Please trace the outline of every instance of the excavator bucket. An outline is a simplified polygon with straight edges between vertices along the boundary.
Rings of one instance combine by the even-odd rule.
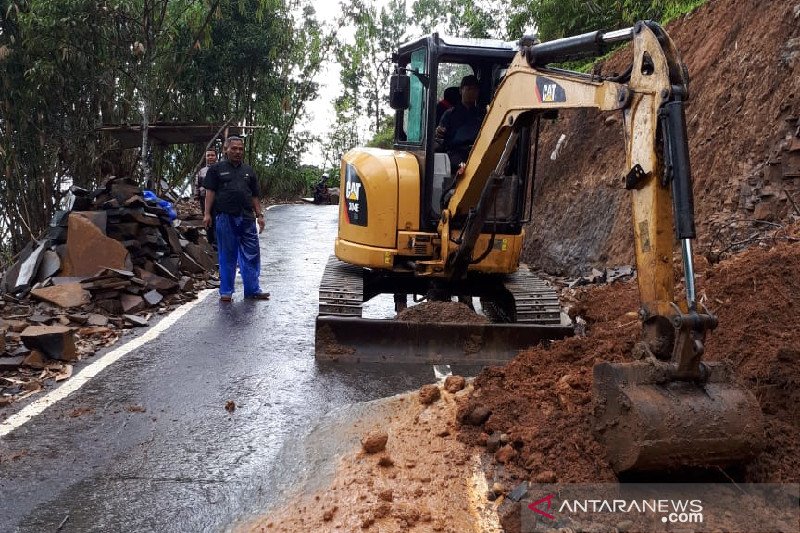
[[[601,363],[594,367],[593,397],[595,413],[595,437],[605,446],[609,461],[615,472],[666,470],[688,467],[724,466],[752,459],[760,450],[764,440],[762,415],[758,402],[749,391],[735,384],[730,367],[721,363],[704,363],[708,378],[701,383],[674,379],[670,374],[668,365],[653,361],[624,363]]]
[[[490,365],[504,363],[516,356],[519,351],[547,340],[561,339],[573,334],[573,327],[563,325],[416,323],[342,316],[317,316],[315,351],[317,360],[356,363],[390,362],[395,363]]]

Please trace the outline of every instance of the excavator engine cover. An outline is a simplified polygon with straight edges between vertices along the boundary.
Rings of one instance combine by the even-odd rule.
[[[601,363],[594,367],[593,398],[595,414],[594,436],[605,446],[610,464],[616,472],[666,470],[688,467],[722,466],[751,459],[760,451],[764,440],[762,415],[758,402],[748,390],[734,384],[733,373],[730,367],[722,363],[704,363],[708,378],[702,383],[672,379],[668,364],[653,360],[624,363]]]

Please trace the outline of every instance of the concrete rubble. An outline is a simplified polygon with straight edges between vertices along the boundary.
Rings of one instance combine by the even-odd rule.
[[[71,362],[78,361],[117,341],[123,329],[146,327],[154,314],[162,314],[195,297],[198,289],[216,286],[216,252],[208,242],[199,209],[189,202],[177,205],[178,218],[172,221],[168,212],[154,202],[144,200],[142,189],[131,179],[110,177],[94,192],[72,186],[71,209],[56,212],[47,232],[29,243],[0,276],[0,408],[43,389],[45,381],[66,379],[72,372]]]

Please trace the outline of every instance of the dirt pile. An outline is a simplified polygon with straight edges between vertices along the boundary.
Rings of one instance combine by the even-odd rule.
[[[593,364],[603,361],[622,361],[628,359],[640,329],[637,316],[638,294],[635,282],[617,283],[578,291],[575,309],[588,323],[588,336],[559,341],[522,353],[505,367],[485,369],[474,381],[474,393],[459,414],[462,419],[477,408],[487,409],[492,413],[480,427],[461,426],[462,438],[473,444],[483,444],[493,432],[506,433],[518,455],[504,466],[508,484],[547,477],[558,482],[612,481],[616,478],[603,457],[603,451],[591,436],[591,390]],[[742,474],[731,474],[749,482],[797,482],[800,478],[800,418],[797,407],[800,396],[800,332],[797,328],[800,318],[800,245],[797,241],[799,226],[792,227],[793,238],[770,248],[756,247],[699,273],[700,299],[719,316],[719,327],[707,339],[707,357],[711,360],[728,360],[734,364],[738,378],[752,391],[760,403],[766,422],[767,448]]]
[[[344,455],[331,482],[309,494],[303,494],[282,507],[241,527],[239,531],[265,532],[332,531],[370,531],[391,532],[410,531],[459,533],[463,532],[488,533],[501,531],[485,497],[488,489],[480,470],[478,457],[471,450],[457,439],[454,420],[457,407],[469,392],[468,388],[455,393],[440,390],[440,398],[429,404],[423,403],[418,393],[410,393],[391,400],[390,411],[379,428],[372,428],[373,421],[355,420],[354,426],[363,426],[362,449]],[[367,444],[377,439],[381,440],[378,449],[366,449]]]
[[[800,86],[800,11],[797,0],[712,0],[692,13],[666,26],[689,70],[691,81],[687,117],[700,251],[713,258],[757,242],[761,232],[772,224],[783,224],[800,215]],[[553,273],[580,274],[594,267],[612,264],[632,264],[633,252],[630,201],[621,179],[626,173],[621,116],[585,110],[561,113],[560,118],[542,129],[533,222],[528,228],[523,261]],[[630,49],[623,49],[602,64],[602,74],[621,73],[630,62]],[[562,148],[554,161],[550,157],[563,134]]]
[[[429,301],[408,308],[398,313],[396,317],[398,321],[417,323],[464,323],[481,324],[490,322],[487,318],[476,313],[465,304],[458,302]]]
[[[800,478],[800,347],[800,304],[800,244],[777,244],[770,249],[756,248],[740,254],[707,271],[703,292],[707,297],[707,304],[718,315],[720,325],[708,341],[706,356],[711,360],[728,360],[733,362],[739,376],[754,393],[762,408],[766,424],[766,450],[747,468],[746,481],[765,483],[796,483]],[[795,238],[800,237],[800,227],[796,225],[789,230]]]

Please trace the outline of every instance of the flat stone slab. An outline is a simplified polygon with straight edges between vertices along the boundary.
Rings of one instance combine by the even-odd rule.
[[[17,356],[15,357],[0,357],[0,369],[15,369],[22,365],[24,358],[23,356]]]
[[[163,296],[159,292],[155,290],[151,290],[143,295],[145,301],[151,306],[157,305],[163,300]]]
[[[70,216],[66,252],[62,269],[62,276],[93,276],[103,267],[120,269],[130,271],[132,266],[128,251],[119,241],[105,236],[99,228],[83,216]]]
[[[170,292],[174,291],[179,287],[177,282],[159,275],[137,267],[136,273],[145,283],[148,288],[166,292]]]
[[[142,297],[126,293],[121,295],[120,300],[124,312],[129,314],[137,312],[141,310],[145,307],[145,302]]]
[[[126,314],[123,317],[127,323],[135,327],[144,327],[148,326],[148,321],[142,317],[136,315]]]
[[[59,306],[65,308],[79,307],[91,302],[91,293],[83,288],[80,283],[69,283],[67,284],[57,285],[31,290],[31,296],[39,300],[45,301]]]
[[[100,314],[90,314],[86,322],[87,326],[105,326],[109,323],[109,319],[105,316]]]
[[[78,356],[75,341],[74,334],[71,328],[63,326],[30,326],[21,333],[21,339],[25,346],[33,350],[38,350],[48,357],[55,359],[70,361],[77,360]]]
[[[55,275],[61,269],[61,259],[55,251],[47,250],[43,254],[41,264],[40,264],[37,276],[37,281],[42,281]]]

